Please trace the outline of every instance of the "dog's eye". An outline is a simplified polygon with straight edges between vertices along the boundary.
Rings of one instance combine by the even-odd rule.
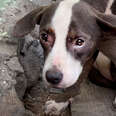
[[[46,33],[42,33],[40,37],[40,38],[46,42],[48,41],[48,34]]]
[[[83,45],[84,41],[83,39],[79,38],[78,38],[75,43],[76,45],[81,46]]]

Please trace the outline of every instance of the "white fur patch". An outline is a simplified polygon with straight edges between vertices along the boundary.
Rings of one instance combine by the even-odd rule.
[[[70,86],[74,84],[78,79],[82,71],[83,66],[82,68],[80,61],[76,60],[72,57],[70,53],[67,52],[66,47],[66,40],[69,29],[69,28],[71,21],[72,13],[72,9],[73,5],[79,2],[79,0],[66,0],[61,2],[56,10],[56,11],[51,23],[52,27],[55,31],[55,33],[56,39],[53,47],[51,52],[49,54],[46,60],[43,71],[43,77],[46,82],[45,76],[46,72],[47,71],[55,66],[63,73],[63,78],[62,82],[58,85],[56,86],[60,88],[65,88]]]
[[[105,11],[105,14],[112,14],[111,7],[114,1],[115,0],[109,0]]]
[[[58,116],[68,107],[69,103],[69,101],[65,102],[62,102],[58,103],[53,100],[49,100],[51,101],[47,101],[45,105],[45,114],[48,115],[53,115]]]

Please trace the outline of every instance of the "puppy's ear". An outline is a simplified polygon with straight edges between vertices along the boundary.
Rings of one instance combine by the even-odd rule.
[[[48,8],[48,6],[41,6],[43,7],[39,7],[39,8],[32,11],[28,14],[18,21],[14,27],[13,34],[14,37],[21,37],[27,34],[33,30],[36,24],[39,24],[42,16],[46,8]]]
[[[111,33],[116,33],[116,16],[112,14],[108,14],[102,13],[99,12],[94,9],[96,19],[97,23],[98,24],[102,31],[108,33],[106,32]]]

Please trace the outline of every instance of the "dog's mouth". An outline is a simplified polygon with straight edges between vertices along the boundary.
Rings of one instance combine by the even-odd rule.
[[[49,83],[47,80],[43,80],[44,84],[46,87],[47,88],[53,88],[57,90],[62,90],[60,91],[64,90],[63,91],[73,86],[77,83],[78,80],[77,79],[72,83],[68,82],[68,83],[63,79],[60,83],[56,84]]]
[[[57,86],[50,86],[52,85],[46,86],[45,84],[45,91],[46,91],[51,94],[63,94],[67,93],[67,92],[72,94],[73,97],[73,94],[77,94],[80,93],[79,83],[78,85],[77,82],[75,84],[69,87],[65,88],[60,88]],[[75,91],[76,89],[76,93]]]
[[[50,88],[49,92],[52,93],[61,94],[65,92],[65,89],[59,88],[52,87],[54,88]]]
[[[60,94],[65,93],[63,92],[67,89],[61,88],[57,87],[59,86],[53,85],[48,85],[44,84],[45,91],[48,91],[49,93],[56,94]]]

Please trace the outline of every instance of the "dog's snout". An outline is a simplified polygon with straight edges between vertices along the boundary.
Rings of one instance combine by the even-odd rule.
[[[60,71],[56,70],[48,70],[46,73],[46,79],[49,83],[54,84],[59,84],[61,81],[63,77],[63,75]]]

